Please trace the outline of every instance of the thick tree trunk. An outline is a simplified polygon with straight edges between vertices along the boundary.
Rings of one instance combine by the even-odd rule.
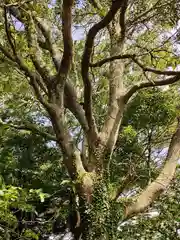
[[[100,177],[96,175],[92,176],[90,172],[92,182],[91,189],[92,192],[89,191],[89,183],[90,179],[87,177],[84,181],[84,185],[81,184],[79,188],[78,187],[79,193],[79,204],[80,224],[75,230],[74,235],[75,233],[75,239],[90,240],[116,240],[116,236],[115,238],[117,228],[116,227],[117,225],[113,223],[114,219],[111,215],[112,214],[111,209],[112,211],[113,202],[109,190],[108,185],[109,183],[106,178]],[[86,192],[86,194],[83,193]]]

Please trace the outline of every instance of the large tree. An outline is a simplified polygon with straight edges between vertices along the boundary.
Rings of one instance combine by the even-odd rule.
[[[128,199],[122,204],[118,204],[118,198],[126,187],[121,182],[115,186],[116,193],[111,194],[110,188],[112,171],[111,164],[115,151],[119,133],[123,126],[123,118],[134,97],[141,90],[152,87],[155,91],[155,87],[164,85],[177,84],[180,78],[180,72],[176,70],[179,60],[177,44],[179,36],[178,27],[178,16],[180,7],[177,1],[129,1],[125,0],[99,1],[90,0],[82,1],[65,0],[61,1],[11,1],[5,0],[0,3],[1,8],[0,13],[1,22],[0,29],[1,33],[0,44],[1,60],[10,71],[16,71],[22,81],[27,81],[32,88],[37,99],[46,112],[51,122],[54,133],[48,127],[49,132],[43,132],[40,126],[28,125],[19,126],[56,141],[63,156],[63,162],[76,189],[77,220],[75,228],[75,238],[90,239],[116,239],[116,227],[114,228],[114,217],[117,213],[116,221],[127,219],[147,209],[159,195],[163,191],[168,187],[174,176],[178,159],[180,155],[180,123],[178,113],[174,118],[178,119],[177,128],[171,139],[164,165],[159,173],[135,198],[130,204]],[[81,39],[82,31],[86,38]],[[121,208],[120,215],[116,211]],[[152,130],[150,137],[155,133]]]

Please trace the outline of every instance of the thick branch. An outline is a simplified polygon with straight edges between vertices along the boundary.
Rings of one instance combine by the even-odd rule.
[[[48,70],[45,66],[43,62],[40,58],[41,54],[39,47],[39,43],[40,39],[38,38],[35,23],[37,24],[40,29],[40,24],[41,22],[36,19],[33,14],[34,13],[28,14],[26,12],[26,15],[19,11],[19,9],[13,7],[9,7],[11,8],[8,8],[9,12],[20,21],[24,23],[27,35],[27,38],[30,51],[30,56],[35,68],[39,74],[40,76],[37,75],[38,74],[33,74],[36,77],[29,76],[33,73],[24,65],[22,68],[22,61],[24,60],[19,61],[18,58],[20,59],[20,57],[16,56],[17,57],[17,61],[20,66],[21,70],[23,70],[27,76],[31,78],[31,82],[30,83],[33,87],[35,90],[36,95],[41,102],[42,104],[42,97],[40,97],[40,91],[38,90],[39,86],[46,94],[46,96],[48,92],[45,86],[49,85],[50,75],[49,71]],[[41,31],[43,31],[43,26],[41,26]],[[47,36],[48,34],[44,32],[43,33]],[[17,55],[16,51],[14,55]],[[35,80],[36,78],[36,82],[35,84]],[[43,104],[45,107],[44,103]]]
[[[109,154],[111,155],[116,142],[122,117],[123,115],[124,105],[123,101],[120,100],[122,95],[124,94],[123,78],[124,70],[124,62],[119,59],[111,63],[109,67],[109,90],[108,109],[107,114],[101,133],[101,138],[107,146]],[[127,7],[127,0],[123,4],[120,15],[120,19],[121,23],[119,23],[119,19],[115,18],[112,23],[109,29],[110,38],[111,42],[111,50],[110,54],[113,59],[114,56],[121,55],[121,59],[129,57],[125,55],[122,56],[124,45],[124,37],[122,31],[125,31],[124,27],[125,27],[125,14]],[[118,26],[121,25],[121,29],[120,26]]]
[[[112,20],[117,12],[120,8],[124,2],[124,0],[117,0],[112,2],[112,5],[109,11],[105,17],[98,23],[93,26],[89,31],[87,37],[81,65],[82,69],[81,69],[84,86],[84,97],[85,113],[88,123],[90,129],[95,129],[95,124],[92,111],[92,88],[91,83],[89,78],[89,74],[90,60],[93,48],[94,42],[94,40],[98,32],[109,24]]]
[[[88,171],[88,159],[87,155],[88,149],[88,144],[86,136],[85,135],[83,136],[82,145],[81,157],[83,164],[84,168]]]
[[[62,52],[63,52],[63,50],[56,47],[55,44],[53,44],[51,37],[51,30],[50,28],[43,19],[36,17],[35,17],[32,12],[32,16],[39,29],[40,29],[45,39],[45,42],[40,38],[37,39],[39,45],[42,49],[49,50],[50,53],[54,63],[57,71],[59,70],[60,66],[60,55],[59,51]],[[11,6],[11,7],[8,8],[10,13],[21,22],[25,24],[24,19],[21,12],[16,8]]]
[[[73,53],[73,49],[72,30],[72,12],[73,0],[64,0],[63,2],[63,6],[62,23],[63,40],[64,50],[63,55],[61,63],[59,70],[59,76],[63,77],[62,78],[61,81],[62,79],[66,80],[67,75],[70,69],[71,64],[72,60]]]
[[[45,101],[40,91],[39,86],[46,94],[46,90],[45,87],[42,82],[40,78],[37,74],[32,72],[26,65],[18,54],[16,50],[15,45],[13,42],[13,39],[9,30],[9,26],[7,17],[7,13],[6,8],[4,8],[4,12],[5,26],[6,33],[8,41],[13,53],[14,57],[11,56],[5,48],[4,48],[1,44],[0,49],[4,54],[7,57],[11,60],[13,61],[13,59],[16,61],[19,66],[20,69],[24,71],[25,75],[29,77],[31,79],[30,83],[33,87],[35,91],[36,95],[41,103],[42,103],[47,109],[48,105]],[[46,79],[46,77],[43,70],[40,66],[39,63],[35,57],[32,59],[36,62],[35,63],[36,66],[40,72],[40,75],[43,71],[43,75]]]
[[[177,129],[172,138],[171,141],[166,159],[166,162],[158,177],[151,183],[147,186],[147,187],[137,198],[136,202],[131,205],[127,207],[125,216],[126,218],[130,217],[135,214],[137,214],[143,211],[148,207],[150,206],[150,205],[169,185],[174,176],[177,164],[178,159],[179,161],[180,153],[180,121],[178,121],[178,125]]]
[[[86,120],[83,108],[77,101],[77,98],[75,90],[71,84],[67,81],[65,85],[65,97],[64,101],[65,107],[69,109],[74,115],[77,119],[82,127],[85,133],[87,133],[89,128],[88,129],[88,124]]]
[[[120,17],[119,21],[121,29],[121,41],[124,41],[126,32],[126,29],[125,16],[128,5],[128,0],[123,2],[125,3],[123,4],[121,10]]]
[[[66,108],[67,108],[72,112],[79,122],[86,133],[87,133],[88,129],[87,121],[86,121],[83,108],[81,106],[77,101],[77,98],[75,90],[73,87],[71,83],[66,81],[65,86],[65,90],[64,88],[65,94],[64,103]],[[49,50],[50,53],[57,71],[59,71],[58,70],[60,66],[60,55],[59,50],[52,41],[49,26],[45,25],[45,23],[42,19],[38,18],[34,18],[35,21],[40,29],[42,33],[45,38],[47,44],[46,45],[46,50]]]
[[[34,20],[37,24],[43,35],[45,39],[45,42],[43,42],[38,39],[38,42],[41,48],[48,50],[50,53],[56,69],[58,71],[60,67],[60,57],[61,53],[59,52],[63,52],[62,48],[60,51],[55,45],[52,40],[51,31],[50,27],[48,26],[44,20],[40,18],[35,18],[34,16]]]
[[[180,80],[180,73],[178,74],[177,75],[167,79],[163,80],[159,80],[151,82],[144,82],[134,85],[124,96],[124,102],[126,103],[134,93],[141,89],[149,87],[160,86],[172,84]]]
[[[66,81],[65,86],[65,90],[64,88],[65,93],[64,102],[65,107],[69,109],[74,115],[77,119],[81,125],[84,131],[87,133],[88,129],[87,121],[86,121],[83,108],[81,106],[77,101],[76,91],[75,90],[70,82]],[[43,19],[37,18],[34,17],[34,21],[36,22],[42,33],[45,38],[46,42],[46,50],[49,50],[50,53],[55,66],[57,71],[59,71],[58,70],[60,66],[60,55],[59,48],[56,47],[55,44],[53,44],[50,31],[52,31],[51,30],[47,24],[46,25]]]

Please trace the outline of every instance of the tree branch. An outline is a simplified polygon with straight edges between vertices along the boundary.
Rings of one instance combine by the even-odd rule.
[[[81,72],[83,80],[84,86],[84,99],[85,113],[88,123],[90,129],[94,131],[96,131],[96,125],[93,117],[92,108],[92,89],[91,82],[89,78],[89,74],[90,60],[93,48],[94,42],[94,40],[98,32],[109,24],[112,20],[119,9],[120,9],[124,2],[124,0],[116,0],[112,2],[112,5],[109,11],[105,17],[98,23],[93,26],[89,31],[87,37],[84,51],[81,64]]]
[[[39,74],[32,71],[30,69],[26,64],[22,58],[15,51],[14,58],[20,70],[24,72],[27,77],[30,78],[30,84],[33,88],[38,99],[48,112],[52,122],[57,141],[62,150],[64,157],[64,162],[72,179],[75,179],[79,173],[85,172],[84,168],[81,161],[80,152],[77,150],[65,124],[64,117],[64,86],[66,83],[67,75],[69,71],[72,58],[73,57],[68,54],[72,53],[72,49],[71,44],[72,40],[71,33],[71,22],[72,18],[71,14],[71,10],[73,2],[72,0],[64,0],[63,27],[63,31],[64,49],[63,58],[61,62],[60,68],[56,77],[57,83],[55,86],[50,82],[47,87],[49,91],[48,90],[48,94],[50,102],[47,101],[42,94],[40,89],[39,80],[41,79],[39,75],[43,73],[39,71],[41,70],[37,64],[35,66]],[[83,110],[77,102],[75,102],[76,106],[74,112],[79,119],[81,119],[82,124],[85,129],[87,125],[84,121],[84,114],[81,114]],[[10,11],[16,17],[26,25],[27,23],[23,22],[29,17],[24,14],[18,10],[12,7]],[[33,35],[32,29],[28,29],[30,34],[30,44],[37,46],[38,40],[37,36],[35,34],[36,40],[32,39]],[[68,84],[67,87],[66,96],[68,100],[72,101],[75,95],[69,90],[70,88]],[[46,77],[50,79],[49,72]],[[34,64],[37,59],[33,58]],[[37,26],[33,26],[35,31]],[[32,22],[33,16],[32,14],[32,19],[30,19]],[[9,57],[8,53],[6,56]],[[39,62],[36,63],[40,64]],[[6,53],[6,51],[3,52]],[[10,58],[13,59],[13,57]],[[68,98],[71,97],[71,99]]]
[[[13,3],[5,4],[0,4],[0,7],[7,7],[5,8],[10,7],[19,7],[27,3],[29,3],[33,1],[31,0],[27,0],[23,1],[18,1]]]
[[[21,64],[20,69],[24,71],[25,75],[30,78],[30,80],[29,84],[33,87],[35,94],[37,98],[40,102],[45,108],[47,111],[50,107],[49,103],[45,100],[40,90],[40,86],[39,86],[38,82],[41,81],[37,74],[35,73],[31,73],[28,68],[24,65]]]
[[[128,22],[128,25],[134,24],[137,20],[138,21],[143,17],[144,17],[149,13],[155,9],[157,8],[155,7],[159,4],[160,0],[158,0],[153,6],[146,11],[142,13],[136,17],[132,20]]]
[[[16,61],[17,63],[17,67],[24,72],[25,76],[28,76],[26,77],[30,78],[30,84],[33,88],[35,92],[35,94],[37,98],[43,106],[47,109],[49,109],[49,105],[45,100],[40,90],[40,85],[37,83],[42,81],[41,80],[39,76],[35,73],[30,70],[23,61],[17,54],[16,51],[14,51],[15,57],[14,57],[10,54],[8,50],[6,50],[0,43],[0,51],[9,59],[13,62]]]
[[[109,90],[108,109],[105,121],[100,134],[102,140],[105,144],[108,151],[110,155],[112,154],[117,138],[121,121],[123,115],[124,107],[124,103],[120,100],[122,95],[124,94],[123,78],[124,70],[124,62],[119,60],[110,63],[109,70]],[[109,32],[111,44],[111,48],[110,55],[114,60],[114,56],[120,55],[122,56],[124,45],[125,33],[125,15],[127,8],[127,0],[125,0],[121,8],[120,15],[120,19],[116,17],[113,20],[109,28]],[[123,55],[124,56],[120,58],[127,58],[128,56]]]
[[[100,4],[94,0],[88,0],[91,5],[96,9],[100,10],[102,8],[98,5]]]
[[[19,57],[15,48],[15,44],[13,43],[11,33],[9,30],[9,26],[7,16],[7,10],[5,6],[4,10],[5,28],[8,41],[11,48],[14,56],[15,58],[14,60],[16,60],[21,69],[25,72],[28,77],[30,77],[32,85],[31,83],[31,85],[35,87],[36,85],[36,89],[35,92],[38,93],[39,101],[41,98],[41,104],[43,101],[43,106],[45,103],[41,94],[37,87],[38,87],[38,85],[39,83],[39,85],[44,92],[47,93],[47,91],[41,80],[37,75],[37,74],[31,72],[28,68],[23,62],[23,60]],[[47,79],[43,68],[41,68],[39,63],[35,56],[32,53],[32,58],[35,65],[39,71],[43,76],[43,77]],[[5,55],[11,60],[13,61],[13,58],[3,47],[1,44],[0,48]],[[31,37],[32,36],[28,36],[30,37],[29,42],[30,40],[30,45],[33,45],[33,41]],[[35,82],[35,78],[36,80],[38,84],[36,84],[33,82]],[[29,32],[28,33],[31,35]],[[36,42],[35,43],[36,45]],[[47,104],[46,105],[47,107]]]
[[[176,75],[180,74],[180,71],[173,71],[167,70],[169,71],[163,71],[161,70],[148,67],[145,66],[138,60],[137,59],[133,54],[131,58],[144,72],[150,72],[161,75],[165,75],[169,76]]]
[[[132,61],[133,61],[145,72],[150,72],[160,75],[165,75],[170,76],[175,75],[173,76],[180,74],[180,71],[172,71],[170,70],[164,71],[157,69],[145,66],[138,60],[136,55],[129,54],[125,54],[123,55],[119,55],[110,57],[102,60],[95,63],[91,63],[90,66],[93,67],[101,67],[103,64],[111,62],[118,59],[132,59]]]
[[[86,119],[85,116],[83,108],[77,101],[77,98],[75,90],[71,84],[67,81],[65,85],[65,94],[64,101],[65,107],[69,109],[74,115],[77,119],[82,127],[85,133],[87,134],[89,127],[88,129],[88,124]]]
[[[69,109],[74,115],[77,119],[81,125],[86,134],[88,130],[88,128],[87,121],[86,121],[83,108],[81,106],[77,101],[77,98],[75,90],[72,85],[71,83],[66,81],[65,86],[65,90],[64,88],[65,93],[64,100],[65,107]],[[57,71],[59,70],[60,64],[60,55],[59,50],[52,41],[51,36],[50,30],[48,25],[46,23],[46,26],[44,22],[42,19],[34,17],[34,20],[37,24],[42,33],[45,38],[46,42],[46,50],[49,50],[50,53],[55,66]]]
[[[120,59],[130,59],[128,58],[132,59],[133,55],[134,57],[135,55],[128,54],[124,54],[124,55],[113,56],[99,61],[95,63],[90,63],[90,67],[100,67],[106,63],[112,62],[112,61]]]
[[[10,54],[8,50],[6,50],[0,43],[0,50],[4,55],[5,56],[13,62],[15,62],[15,57],[14,57]]]
[[[54,43],[53,45],[51,34],[51,30],[45,22],[41,18],[37,18],[33,17],[35,22],[37,23],[37,25],[41,31],[45,39],[45,43],[41,42],[43,41],[38,40],[39,45],[43,48],[49,51],[51,55],[53,61],[56,69],[58,73],[58,71],[60,67],[60,52],[63,52],[63,50],[59,51],[59,48],[56,47]]]
[[[55,44],[52,43],[51,35],[51,31],[50,27],[46,24],[44,23],[44,19],[39,18],[34,16],[32,12],[32,16],[39,29],[40,29],[45,39],[45,42],[43,42],[41,38],[38,38],[37,40],[39,45],[42,49],[49,50],[49,51],[51,54],[52,59],[55,65],[57,71],[59,70],[60,66],[60,55],[59,51],[62,52],[63,52],[63,50],[56,47]],[[25,23],[21,12],[17,9],[12,6],[8,8],[9,12],[16,18],[21,22]]]
[[[128,0],[123,2],[125,3],[123,4],[121,10],[120,17],[119,21],[121,29],[121,41],[124,41],[126,32],[126,29],[125,16],[128,5]]]
[[[45,66],[43,66],[43,64],[41,60],[41,55],[42,55],[39,48],[38,43],[38,39],[36,35],[36,28],[33,19],[33,18],[30,14],[27,17],[28,22],[25,22],[25,27],[27,35],[27,39],[30,52],[29,50],[29,52],[30,56],[35,68],[42,78],[46,84],[47,85],[48,85],[49,79],[49,72]]]
[[[57,141],[56,137],[47,132],[44,132],[42,129],[38,128],[33,124],[28,123],[24,125],[19,125],[9,124],[4,122],[0,122],[0,124],[5,125],[5,126],[20,130],[27,130],[32,132],[43,137],[48,139],[49,140]]]
[[[124,96],[124,102],[127,103],[131,96],[136,92],[141,89],[149,87],[160,86],[171,84],[175,83],[180,80],[180,73],[177,74],[177,75],[170,78],[164,80],[160,80],[151,82],[144,82],[134,85]]]
[[[8,22],[7,13],[7,9],[8,8],[4,7],[4,20],[5,30],[8,42],[15,57],[15,59],[17,55],[16,53],[15,44],[14,46],[13,39],[11,33],[9,29],[10,24]]]
[[[66,82],[65,81],[66,79],[71,65],[73,54],[73,49],[72,30],[72,8],[74,1],[72,0],[64,0],[63,3],[62,25],[64,51],[60,67],[58,72],[58,76],[60,76],[60,81]],[[59,83],[59,78],[58,81]]]
[[[177,164],[178,159],[179,161],[180,153],[180,121],[178,118],[178,124],[177,129],[172,138],[171,141],[166,159],[166,162],[159,175],[153,182],[149,184],[145,190],[138,196],[136,202],[126,208],[125,218],[128,218],[134,215],[143,211],[148,207],[149,207],[152,202],[160,195],[160,193],[164,191],[169,185],[174,176]]]
[[[48,85],[49,79],[49,74],[48,69],[44,66],[42,66],[43,64],[40,59],[40,51],[38,46],[39,40],[37,36],[36,35],[36,31],[35,26],[33,20],[33,13],[32,16],[30,14],[25,16],[24,14],[22,17],[22,14],[18,9],[11,6],[11,7],[8,8],[9,12],[20,21],[24,23],[27,35],[28,43],[30,50],[30,56],[35,68],[39,74],[40,76],[36,75],[38,74],[33,73],[33,79],[32,81],[31,71],[27,69],[27,68],[24,63],[23,65],[23,60],[18,56],[16,51],[12,43],[11,37],[6,30],[8,39],[10,43],[11,47],[16,58],[17,63],[20,65],[22,70],[26,72],[26,76],[30,77],[31,79],[31,83],[30,83],[34,88],[36,85],[36,91],[35,89],[36,97],[38,92],[38,99],[41,99],[41,104],[42,102],[42,97],[40,97],[40,93],[37,88],[39,86],[44,91],[47,96],[48,92],[46,86]],[[38,84],[38,85],[34,83],[35,78]],[[25,19],[27,20],[29,21],[25,21]],[[21,66],[24,65],[23,67]]]
[[[77,119],[81,125],[84,131],[87,133],[88,129],[87,121],[85,117],[84,111],[80,104],[77,102],[77,98],[75,90],[70,82],[66,82],[64,91],[65,91],[64,101],[65,107],[67,107],[74,115]],[[43,20],[32,15],[33,18],[38,27],[41,31],[45,39],[45,48],[44,45],[40,39],[38,39],[38,43],[40,47],[49,51],[57,71],[58,73],[60,66],[60,57],[59,48],[57,48],[52,42],[50,30],[51,32],[51,30],[47,24],[45,26],[44,20]],[[19,20],[19,21],[24,22],[21,15],[20,11],[12,7],[10,8],[9,9],[10,13]],[[38,91],[37,87],[38,87],[36,84],[36,96]],[[8,58],[12,57],[6,52],[6,56],[8,54]],[[35,83],[31,83],[31,84],[35,87]],[[14,61],[16,60],[12,59],[10,60]],[[1,51],[1,46],[0,45],[0,49]],[[3,49],[2,49],[3,52],[5,50]]]

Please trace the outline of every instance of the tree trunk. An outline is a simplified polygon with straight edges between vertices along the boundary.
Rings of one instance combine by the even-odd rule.
[[[79,199],[79,206],[80,224],[75,228],[74,235],[76,240],[82,239],[83,240],[117,240],[116,235],[117,227],[116,229],[113,227],[118,225],[113,223],[114,219],[111,215],[114,202],[110,194],[108,187],[109,183],[105,177],[101,176],[94,175],[90,173],[85,176],[81,184],[77,186],[78,193]]]

